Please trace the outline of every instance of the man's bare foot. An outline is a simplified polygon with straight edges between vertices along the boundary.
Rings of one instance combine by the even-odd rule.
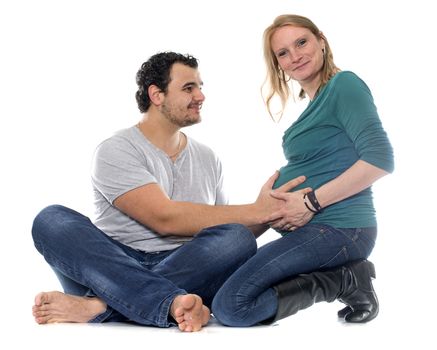
[[[33,315],[37,324],[55,323],[60,322],[64,323],[68,322],[85,323],[91,320],[106,310],[106,304],[98,298],[80,297],[70,295],[55,291],[51,292],[43,292],[38,294],[35,298],[35,304],[32,308]]]
[[[194,294],[188,294],[186,295],[180,295],[175,298],[172,304],[170,313],[177,323],[180,330],[186,332],[195,332],[200,330],[203,326],[207,324],[210,318],[210,312],[209,308],[203,305],[202,299],[198,296]]]

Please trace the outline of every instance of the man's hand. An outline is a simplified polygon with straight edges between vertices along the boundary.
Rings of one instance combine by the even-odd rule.
[[[262,187],[258,197],[255,203],[255,207],[256,207],[259,213],[261,218],[268,218],[272,217],[272,215],[282,212],[283,207],[286,202],[283,198],[277,198],[274,196],[285,194],[297,186],[301,184],[306,180],[305,176],[300,176],[296,178],[291,180],[275,190],[272,190],[272,188],[279,175],[277,170],[268,180]],[[259,223],[267,223],[271,221],[264,219]],[[298,192],[305,191],[310,192],[312,189],[305,189]]]
[[[312,190],[309,187],[298,191],[285,193],[274,191],[270,193],[272,197],[278,200],[282,200],[283,204],[282,208],[266,218],[265,222],[270,224],[271,227],[275,229],[287,231],[292,231],[299,227],[303,226],[311,220],[314,214],[305,206],[303,196]]]
[[[273,191],[273,192],[278,193],[285,193],[289,192],[294,188],[303,183],[307,180],[305,176],[300,176],[291,180],[274,190]],[[305,188],[304,190],[308,192],[309,192],[313,189],[310,188]],[[276,176],[275,181],[279,175],[279,174],[278,170],[275,174]]]

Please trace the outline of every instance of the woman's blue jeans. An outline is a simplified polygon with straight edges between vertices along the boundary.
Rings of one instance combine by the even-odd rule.
[[[237,224],[220,225],[204,229],[189,242],[172,251],[153,253],[139,252],[110,238],[96,227],[87,217],[66,207],[55,205],[43,209],[34,220],[32,231],[35,246],[55,271],[64,289],[65,293],[84,296],[97,296],[107,303],[107,310],[90,322],[131,321],[141,324],[167,327],[175,323],[169,318],[170,306],[176,296],[189,293],[197,294],[202,298],[205,305],[210,306],[214,295],[228,277],[256,252],[256,241],[252,233],[244,226]]]
[[[338,229],[326,225],[308,224],[303,227],[261,247],[258,252],[234,273],[225,283],[218,292],[213,300],[212,309],[213,314],[222,324],[230,326],[251,326],[271,318],[276,314],[278,305],[276,293],[272,287],[282,281],[302,273],[329,268],[344,264],[350,261],[367,258],[370,254],[374,246],[376,238],[376,228]]]

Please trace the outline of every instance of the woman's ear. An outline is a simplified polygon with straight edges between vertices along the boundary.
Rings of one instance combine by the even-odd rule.
[[[323,33],[323,32],[320,31],[319,34],[319,40],[320,44],[322,47],[322,51],[325,52],[326,50],[326,39]]]

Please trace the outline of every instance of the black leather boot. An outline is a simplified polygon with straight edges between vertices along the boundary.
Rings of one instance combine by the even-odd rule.
[[[338,316],[345,319],[345,321],[355,323],[362,323],[367,322],[373,319],[378,315],[379,309],[379,305],[377,297],[372,284],[372,278],[376,277],[374,264],[366,260],[353,262],[345,266],[348,271],[349,269],[349,283],[338,298],[339,300],[347,305],[346,307],[338,312]]]
[[[307,274],[301,274],[291,279],[274,286],[276,292],[278,297],[278,309],[274,318],[273,318],[262,323],[270,323],[294,314],[301,310],[309,307],[315,303],[323,301],[331,302],[337,299],[349,306],[338,312],[340,317],[344,317],[345,321],[350,322],[360,323],[369,321],[377,316],[379,308],[377,299],[372,285],[371,278],[376,276],[373,264],[366,260],[361,260],[350,263],[346,265],[323,271],[317,271]]]

